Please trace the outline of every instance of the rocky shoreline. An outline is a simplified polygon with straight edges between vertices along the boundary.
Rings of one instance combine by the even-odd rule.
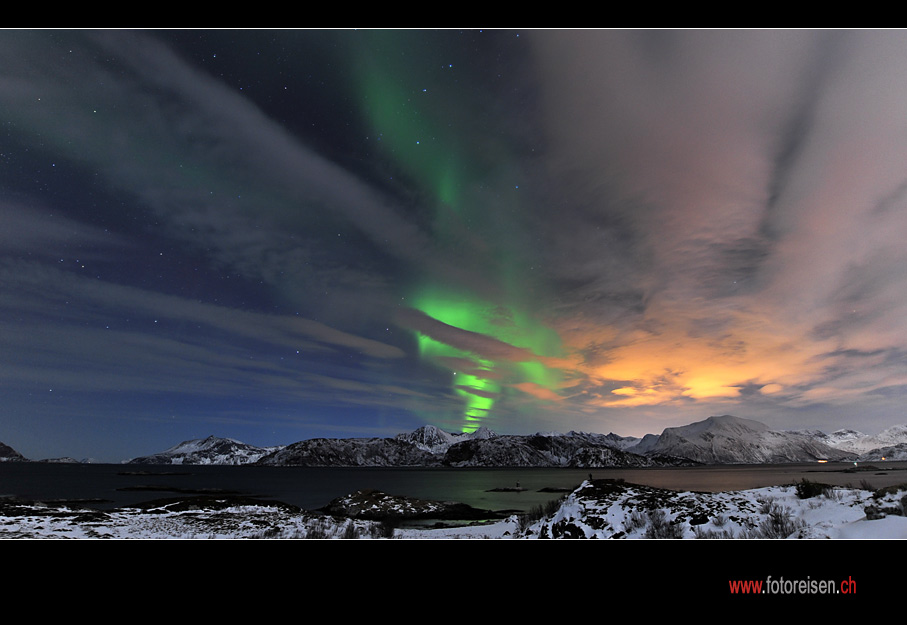
[[[610,480],[587,480],[569,495],[526,513],[480,510],[455,502],[427,501],[365,489],[337,498],[320,510],[307,511],[285,503],[237,494],[202,494],[155,499],[133,507],[102,511],[71,501],[39,502],[0,497],[0,538],[177,539],[225,538],[260,539],[402,538],[407,539],[490,538],[604,538],[609,539],[722,538],[907,538],[907,484],[879,489],[837,487],[810,482],[740,491],[713,493],[680,492]]]

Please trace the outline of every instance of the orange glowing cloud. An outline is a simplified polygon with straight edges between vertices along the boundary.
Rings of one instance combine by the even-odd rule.
[[[522,382],[511,386],[516,389],[540,399],[550,401],[561,401],[564,397],[547,388],[538,384],[530,382]]]
[[[598,391],[588,395],[587,403],[600,406],[642,406],[694,401],[735,401],[740,399],[742,388],[758,389],[764,395],[777,395],[786,389],[816,378],[826,364],[818,355],[831,348],[830,343],[804,339],[803,329],[779,323],[777,311],[761,310],[755,302],[737,302],[737,308],[719,311],[723,320],[718,331],[709,333],[692,331],[703,310],[674,306],[670,311],[654,304],[639,325],[658,330],[627,332],[624,343],[614,341],[596,363],[589,364],[579,356],[583,346],[602,334],[599,328],[589,328],[589,342],[574,323],[571,335],[575,357],[572,370]]]

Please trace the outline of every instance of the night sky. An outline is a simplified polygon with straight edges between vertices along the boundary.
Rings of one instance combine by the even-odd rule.
[[[907,39],[903,31],[367,30],[5,30],[0,39],[0,440],[32,459],[66,456],[116,462],[213,434],[259,445],[286,444],[313,437],[391,436],[428,424],[463,432],[482,426],[507,434],[578,430],[639,436],[724,413],[759,420],[776,429],[858,429],[870,435],[907,419]]]

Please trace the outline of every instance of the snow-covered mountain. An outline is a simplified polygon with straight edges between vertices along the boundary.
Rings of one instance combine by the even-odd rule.
[[[703,464],[809,462],[818,460],[851,461],[907,460],[907,425],[894,426],[872,437],[851,429],[843,429],[827,434],[818,430],[776,431],[757,421],[725,415],[713,417],[681,427],[667,428],[660,435],[648,434],[642,438],[581,432],[502,435],[482,427],[472,433],[450,433],[430,424],[390,438],[310,439],[284,446],[256,447],[232,439],[214,437],[185,441],[163,452],[130,460],[129,464],[254,464],[307,466],[518,467],[573,467],[577,468],[667,466],[695,463]],[[0,461],[29,461],[11,447],[0,443]],[[73,462],[69,457],[46,462]]]
[[[27,458],[11,447],[1,442],[0,443],[0,462],[33,462],[33,460]],[[67,457],[50,458],[37,460],[34,462],[49,463],[68,463],[73,464],[90,462],[89,459],[79,461],[74,458],[66,456]]]
[[[0,462],[17,461],[27,461],[28,459],[11,447],[1,442],[0,443]]]
[[[746,464],[850,460],[855,459],[856,455],[827,445],[814,435],[800,432],[772,431],[761,422],[726,415],[713,417],[681,427],[666,428],[656,441],[645,450],[646,455],[659,454],[681,457],[705,464]]]
[[[851,429],[838,429],[829,435],[817,430],[808,430],[803,433],[809,433],[815,436],[830,446],[836,448],[857,453],[858,451],[856,444],[859,440],[868,437],[864,433]]]
[[[637,444],[628,449],[635,453],[645,455],[649,453],[657,443],[661,435],[651,434],[647,434],[641,438]]]
[[[828,436],[834,438],[833,447],[858,454],[863,454],[879,448],[897,445],[901,443],[907,443],[907,425],[898,425],[886,429],[876,435],[867,435],[851,430],[840,430]],[[841,432],[846,433],[841,436]]]
[[[357,438],[339,439],[317,438],[302,441],[288,445],[260,459],[256,464],[278,466],[299,466],[322,467],[336,466],[353,467],[388,467],[437,466],[432,452],[422,449],[415,443],[395,438]]]
[[[643,439],[631,436],[624,437],[610,432],[606,437],[614,443],[617,448],[622,450],[627,451],[641,443]]]
[[[258,464],[304,466],[397,466],[504,467],[607,467],[673,466],[684,462],[674,458],[640,456],[620,449],[622,442],[611,435],[572,432],[565,434],[501,435],[482,427],[472,433],[452,434],[433,426],[424,426],[411,433],[400,434],[392,438],[312,439],[292,444],[260,460]]]
[[[808,434],[830,447],[857,455],[857,461],[901,460],[907,460],[907,425],[897,425],[886,429],[876,435],[868,435],[852,429],[839,429],[829,435],[817,430],[805,430],[798,433]]]
[[[434,454],[442,453],[452,445],[466,440],[491,438],[498,435],[484,426],[471,433],[449,433],[433,425],[426,425],[410,433],[398,434],[395,439],[412,443],[420,449]]]
[[[258,447],[250,445],[228,438],[210,436],[206,438],[185,441],[165,451],[155,454],[130,460],[128,464],[207,464],[230,465],[251,464],[256,462],[263,457],[276,451],[282,447]]]
[[[907,460],[907,442],[874,449],[859,456],[858,461],[881,461],[885,460],[892,461],[903,461]]]
[[[459,467],[473,466],[488,467],[561,467],[580,468],[674,466],[685,464],[683,460],[662,455],[644,456],[622,450],[615,441],[606,435],[571,432],[566,434],[502,435],[492,438],[464,441],[448,448],[443,459],[443,465]]]

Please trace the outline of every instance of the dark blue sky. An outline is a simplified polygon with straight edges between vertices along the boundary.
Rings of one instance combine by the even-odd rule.
[[[902,422],[907,368],[907,260],[902,242],[907,234],[907,42],[891,31],[684,31],[0,30],[0,408],[0,440],[33,459],[65,455],[119,461],[213,434],[261,445],[285,444],[316,436],[390,436],[430,422],[453,432],[482,425],[503,433],[581,430],[637,436],[724,413],[761,420],[778,429],[857,427],[869,434]]]

